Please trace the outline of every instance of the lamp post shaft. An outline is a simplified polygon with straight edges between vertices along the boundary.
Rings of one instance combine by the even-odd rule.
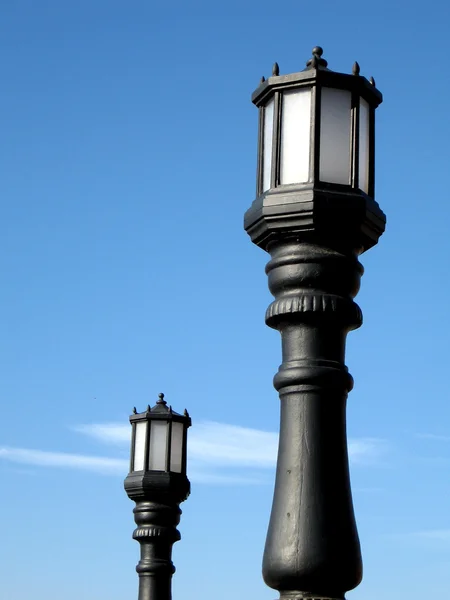
[[[353,301],[363,270],[351,245],[332,249],[313,236],[308,243],[289,238],[267,245],[272,258],[266,268],[269,280],[269,287],[275,299],[266,312],[266,323],[281,332],[283,362],[273,381],[281,399],[281,427],[274,497],[263,562],[263,576],[269,586],[279,590],[281,598],[327,598],[342,600],[347,591],[357,586],[362,576],[362,561],[351,496],[346,435],[346,398],[354,383],[344,363],[346,334],[362,324],[361,310]]]
[[[176,571],[171,559],[173,543],[180,539],[180,535],[176,527],[180,520],[181,510],[177,504],[146,501],[137,501],[133,512],[137,526],[132,537],[139,542],[141,555],[136,570],[139,575],[139,600],[171,600],[172,596],[171,589],[172,575]]]

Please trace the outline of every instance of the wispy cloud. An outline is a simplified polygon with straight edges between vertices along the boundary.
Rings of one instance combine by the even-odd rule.
[[[196,424],[189,432],[188,450],[190,460],[222,466],[273,468],[276,463],[278,440],[278,433],[209,421]],[[387,441],[377,438],[358,438],[349,440],[348,447],[350,461],[354,464],[361,465],[375,464],[387,451]],[[88,435],[103,443],[112,444],[130,443],[130,426],[107,423],[76,426],[76,431]]]
[[[428,549],[445,548],[450,548],[450,528],[440,528],[436,529],[422,530],[398,533],[390,533],[383,536],[385,538],[391,541],[411,546],[411,544],[420,545],[421,551],[426,548]]]
[[[434,529],[428,530],[415,532],[411,535],[423,539],[441,541],[450,542],[450,529]]]
[[[189,465],[189,479],[194,483],[201,484],[224,485],[262,485],[273,484],[273,478],[270,478],[266,473],[257,472],[259,473],[244,471],[241,475],[239,472],[223,470],[215,471],[196,466],[196,464],[191,461]]]
[[[190,460],[196,460],[206,463],[213,463],[217,466],[231,466],[235,465],[245,467],[271,467],[275,466],[278,441],[278,435],[275,433],[210,421],[196,424],[189,432],[188,452]],[[73,428],[78,432],[89,436],[103,443],[118,445],[130,444],[131,429],[129,425],[123,425],[112,423],[83,425]]]
[[[385,488],[379,487],[354,487],[353,485],[352,490],[353,492],[359,494],[357,493],[364,494],[378,494],[385,493]]]
[[[450,436],[446,435],[442,435],[431,433],[419,433],[415,436],[420,439],[426,439],[430,440],[446,442],[450,442]]]
[[[279,436],[275,433],[214,422],[198,423],[189,438],[189,455],[191,459],[205,463],[212,463],[219,466],[228,466],[270,468],[275,466]]]
[[[129,425],[125,425],[114,423],[104,423],[102,424],[98,424],[80,425],[73,427],[73,430],[79,433],[85,434],[99,441],[106,443],[123,445],[124,444],[130,444],[131,436],[131,428]]]
[[[76,454],[51,452],[29,449],[2,447],[0,449],[0,458],[8,460],[17,463],[39,466],[50,467],[70,468],[94,471],[109,474],[121,474],[127,471],[129,461],[115,458],[89,456]]]
[[[269,471],[275,469],[278,441],[278,433],[215,422],[198,423],[190,432],[188,445],[189,461],[189,477],[194,482],[216,484],[259,484],[272,482]],[[0,447],[0,458],[17,463],[39,466],[81,469],[111,474],[125,475],[128,469],[128,461],[124,459],[42,451],[29,449]],[[104,423],[77,426],[74,430],[107,445],[125,449],[130,443],[130,426],[114,423]],[[349,454],[351,462],[358,465],[368,465],[377,463],[386,450],[386,442],[375,438],[361,438],[349,440]]]
[[[379,463],[380,459],[388,452],[388,446],[387,441],[379,438],[361,438],[357,439],[350,439],[348,442],[349,461],[356,465],[373,465]]]

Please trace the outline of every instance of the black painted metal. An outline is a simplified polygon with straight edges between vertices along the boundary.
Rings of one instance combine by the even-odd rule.
[[[273,143],[272,146],[271,178],[271,188],[278,187],[280,176],[280,143]],[[274,98],[274,110],[273,133],[273,140],[280,140],[281,110],[281,98],[279,93],[275,91]]]
[[[281,332],[283,361],[273,381],[281,399],[281,424],[274,498],[263,561],[263,577],[269,586],[279,591],[283,600],[318,599],[343,600],[346,592],[357,586],[362,578],[362,562],[350,487],[346,431],[346,400],[354,382],[345,365],[345,345],[347,333],[363,324],[361,312],[354,299],[359,289],[363,268],[358,260],[359,254],[376,244],[385,227],[385,217],[373,198],[350,186],[326,185],[314,180],[306,185],[281,186],[257,197],[245,216],[245,227],[253,242],[268,252],[271,258],[266,268],[270,290],[275,299],[266,311],[266,324]],[[346,76],[328,71],[320,48],[315,48],[307,67],[317,73],[306,76],[314,78],[319,70],[326,70],[329,75],[328,83],[335,81],[353,91],[365,89],[366,81],[359,75]],[[303,81],[304,73],[271,78],[259,87],[253,98],[257,105],[263,104],[260,99],[269,95],[271,84],[277,89],[288,82],[294,86]],[[374,95],[371,99],[372,111],[381,100],[381,94],[367,81]],[[313,113],[312,132],[319,132]],[[317,139],[312,139],[312,147],[317,149]]]
[[[259,107],[258,111],[259,115],[258,122],[258,143],[257,166],[256,196],[261,194],[263,190],[263,154],[259,151],[263,147],[264,121],[264,109]]]
[[[172,561],[172,545],[181,538],[177,528],[181,513],[179,504],[187,498],[190,492],[190,483],[186,475],[187,428],[191,425],[191,420],[186,410],[183,415],[174,412],[164,401],[164,395],[160,394],[156,405],[142,413],[137,413],[135,408],[130,420],[133,426],[130,472],[124,482],[124,486],[129,498],[136,502],[133,512],[137,527],[132,536],[140,545],[140,560],[136,568],[139,578],[139,600],[172,600],[171,581],[175,568]],[[170,472],[170,432],[166,449],[166,471],[148,471],[148,451],[150,422],[147,427],[145,468],[141,471],[133,471],[133,464],[135,428],[134,424],[143,420],[150,421],[154,420],[175,421],[183,423],[184,427],[183,442],[182,473]]]
[[[360,120],[360,97],[354,93],[352,95],[352,121],[351,136],[352,140],[351,155],[352,166],[351,171],[351,182],[352,188],[357,189],[359,186],[359,134]],[[369,181],[370,179],[370,173],[369,175]],[[369,187],[370,189],[370,182]]]

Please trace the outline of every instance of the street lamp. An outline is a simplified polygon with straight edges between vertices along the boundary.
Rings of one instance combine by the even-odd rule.
[[[346,431],[346,400],[354,382],[344,363],[346,334],[362,324],[361,310],[353,300],[358,291],[363,270],[357,256],[376,244],[385,227],[385,216],[374,199],[375,110],[383,99],[374,82],[363,78],[356,62],[350,75],[329,71],[321,47],[315,47],[305,69],[298,73],[280,76],[278,64],[274,65],[272,78],[263,79],[251,98],[259,110],[258,162],[256,199],[245,215],[244,225],[253,242],[272,255],[266,269],[274,300],[267,310],[265,323],[281,332],[283,361],[273,381],[281,399],[281,422],[274,498],[263,560],[263,574],[266,584],[279,591],[282,600],[319,599],[343,600],[345,592],[357,586],[362,579],[362,562],[350,488]]]
[[[130,418],[132,433],[130,471],[125,480],[124,486],[129,498],[135,501],[134,515],[137,526],[132,537],[140,543],[141,557],[136,569],[139,575],[139,600],[171,600],[171,581],[175,568],[171,560],[172,544],[180,539],[180,534],[176,527],[179,522],[181,513],[179,504],[186,499],[190,491],[190,484],[186,474],[187,429],[192,423],[186,409],[183,415],[174,412],[164,399],[164,394],[159,394],[159,399],[153,409],[148,406],[145,412],[137,413],[135,408]]]

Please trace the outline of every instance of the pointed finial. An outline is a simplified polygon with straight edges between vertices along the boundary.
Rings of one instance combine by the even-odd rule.
[[[137,410],[136,407],[133,407],[133,414],[137,414]]]
[[[369,81],[372,86],[376,87],[375,79],[372,77],[370,77]]]
[[[166,401],[164,399],[164,394],[162,393],[161,392],[158,396],[159,400],[158,398],[157,404],[161,404],[166,405]]]
[[[169,413],[172,414],[173,412],[172,406],[170,404],[169,406]]]
[[[147,412],[151,412],[151,408],[150,405],[147,405]]]
[[[261,84],[265,82],[265,78],[266,77],[262,76],[260,81],[260,85]]]
[[[358,63],[358,62],[355,61],[352,68],[352,74],[356,76],[359,76],[360,72],[360,67]]]
[[[188,413],[187,409],[184,409],[184,416],[189,417],[189,413]]]
[[[272,69],[272,75],[274,76],[278,76],[279,74],[279,66],[277,62],[275,62]]]
[[[312,58],[308,60],[306,64],[307,68],[314,68],[316,69],[320,67],[326,68],[328,64],[326,60],[322,58],[323,53],[323,49],[319,46],[315,46],[312,50]]]

